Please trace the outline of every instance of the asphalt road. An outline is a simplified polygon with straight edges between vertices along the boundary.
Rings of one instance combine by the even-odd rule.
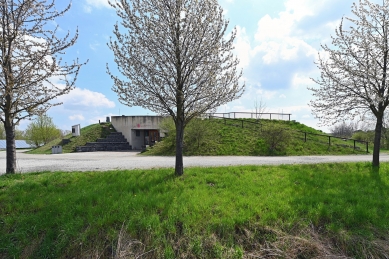
[[[103,171],[115,169],[138,169],[161,168],[173,168],[175,164],[175,157],[147,156],[142,156],[135,152],[99,152],[75,153],[48,155],[38,155],[28,154],[18,151],[17,156],[17,169],[19,173],[49,171]],[[244,156],[198,156],[184,157],[184,167],[208,167],[238,165],[265,165],[298,164],[331,163],[347,162],[372,161],[372,154],[367,155],[326,156],[296,156],[274,157]],[[6,169],[6,151],[0,151],[0,174],[4,174]],[[380,161],[389,161],[389,154],[381,154]]]

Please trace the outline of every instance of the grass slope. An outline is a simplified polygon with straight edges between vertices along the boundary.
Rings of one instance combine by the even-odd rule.
[[[366,144],[356,143],[357,150],[353,149],[354,141],[346,141],[339,139],[331,138],[331,146],[328,145],[329,141],[328,136],[318,136],[313,134],[327,135],[325,133],[294,121],[262,120],[258,123],[256,119],[244,119],[242,129],[242,120],[237,120],[210,119],[212,120],[200,120],[196,121],[197,130],[206,132],[200,141],[192,141],[189,135],[196,134],[196,130],[191,129],[189,125],[185,132],[184,142],[184,154],[187,155],[285,155],[317,155],[340,154],[366,154]],[[265,142],[262,131],[264,129],[271,129],[275,127],[284,127],[290,136],[290,137],[282,151],[270,154]],[[144,153],[146,155],[175,155],[175,142],[174,138],[167,138]],[[306,142],[304,132],[311,133],[307,135]]]
[[[108,136],[110,132],[114,131],[112,125],[107,123],[108,124],[92,124],[81,129],[80,136],[74,137],[70,134],[63,139],[69,139],[70,141],[67,145],[62,145],[62,141],[61,137],[50,142],[45,145],[33,150],[32,150],[27,153],[34,154],[51,154],[51,150],[52,146],[59,145],[63,146],[63,153],[67,153],[74,152],[77,146],[84,146],[88,142],[95,142],[99,138],[104,138]]]
[[[389,234],[389,164],[383,162],[379,174],[371,171],[371,163],[351,163],[345,164],[292,165],[274,166],[250,166],[215,168],[188,168],[182,178],[173,177],[173,169],[72,173],[47,173],[0,176],[0,258],[248,258],[384,258],[389,252],[388,240]]]

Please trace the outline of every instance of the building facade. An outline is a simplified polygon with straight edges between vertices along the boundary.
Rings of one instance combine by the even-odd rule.
[[[121,132],[125,137],[134,150],[139,150],[143,149],[146,145],[152,145],[159,141],[161,137],[164,137],[163,132],[160,132],[159,125],[163,118],[162,116],[126,116],[111,116],[111,122],[116,131]]]

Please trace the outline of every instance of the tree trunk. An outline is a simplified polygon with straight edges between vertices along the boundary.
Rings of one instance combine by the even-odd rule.
[[[6,174],[14,174],[16,171],[16,155],[15,134],[15,127],[12,122],[8,122],[5,126],[6,136]]]
[[[184,126],[183,122],[179,119],[177,119],[176,126],[176,155],[175,172],[176,176],[179,176],[183,175],[183,142],[184,130]]]
[[[379,158],[381,142],[381,138],[383,123],[383,116],[379,116],[375,117],[377,118],[375,130],[374,144],[373,157],[373,167],[379,167]]]

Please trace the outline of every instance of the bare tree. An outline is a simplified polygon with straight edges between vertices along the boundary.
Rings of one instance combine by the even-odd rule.
[[[64,50],[73,45],[78,37],[78,31],[72,38],[68,33],[63,39],[56,36],[58,27],[53,26],[54,19],[62,15],[69,10],[70,4],[62,11],[56,11],[55,6],[55,0],[0,0],[0,59],[1,64],[0,79],[0,120],[4,125],[6,133],[7,157],[6,173],[14,173],[16,169],[15,128],[19,121],[34,115],[43,113],[55,104],[50,101],[59,96],[68,93],[74,86],[79,70],[82,65],[75,61],[71,64],[63,63],[59,55],[64,54]],[[60,81],[61,85],[57,85],[52,82],[53,77]]]
[[[352,122],[346,123],[344,120],[343,122],[335,125],[330,129],[333,136],[345,138],[351,138],[353,134],[357,129],[358,131],[358,123]]]
[[[259,102],[258,102],[257,98],[254,102],[254,106],[255,118],[257,119],[261,119],[263,115],[263,113],[265,113],[267,109],[266,104],[267,103],[263,102],[262,97]]]
[[[184,129],[190,120],[210,110],[240,97],[245,85],[240,86],[238,81],[241,76],[237,71],[238,60],[232,54],[234,37],[237,35],[235,30],[225,39],[228,23],[224,18],[222,9],[215,0],[118,0],[109,3],[116,9],[118,15],[122,20],[121,24],[128,32],[121,32],[121,28],[117,23],[114,30],[116,41],[110,41],[109,46],[114,53],[119,70],[127,79],[123,80],[108,71],[114,81],[113,91],[118,94],[120,103],[130,106],[140,106],[160,114],[170,115],[174,120],[176,131],[176,160],[175,171],[176,175],[183,175],[183,143]]]
[[[352,120],[356,117],[363,115],[368,110],[373,114],[376,120],[373,157],[373,166],[378,168],[381,134],[383,123],[384,112],[389,103],[389,83],[388,79],[389,59],[389,0],[383,0],[382,4],[375,4],[365,0],[360,0],[358,5],[354,3],[352,7],[352,12],[356,17],[343,19],[332,40],[333,49],[325,45],[321,46],[327,55],[320,56],[317,64],[322,76],[318,79],[312,79],[320,86],[316,88],[310,88],[317,99],[310,101],[314,114],[325,124],[348,120]],[[344,22],[352,24],[348,30],[344,29]]]
[[[72,133],[72,131],[68,130],[61,130],[61,137],[63,138]]]

